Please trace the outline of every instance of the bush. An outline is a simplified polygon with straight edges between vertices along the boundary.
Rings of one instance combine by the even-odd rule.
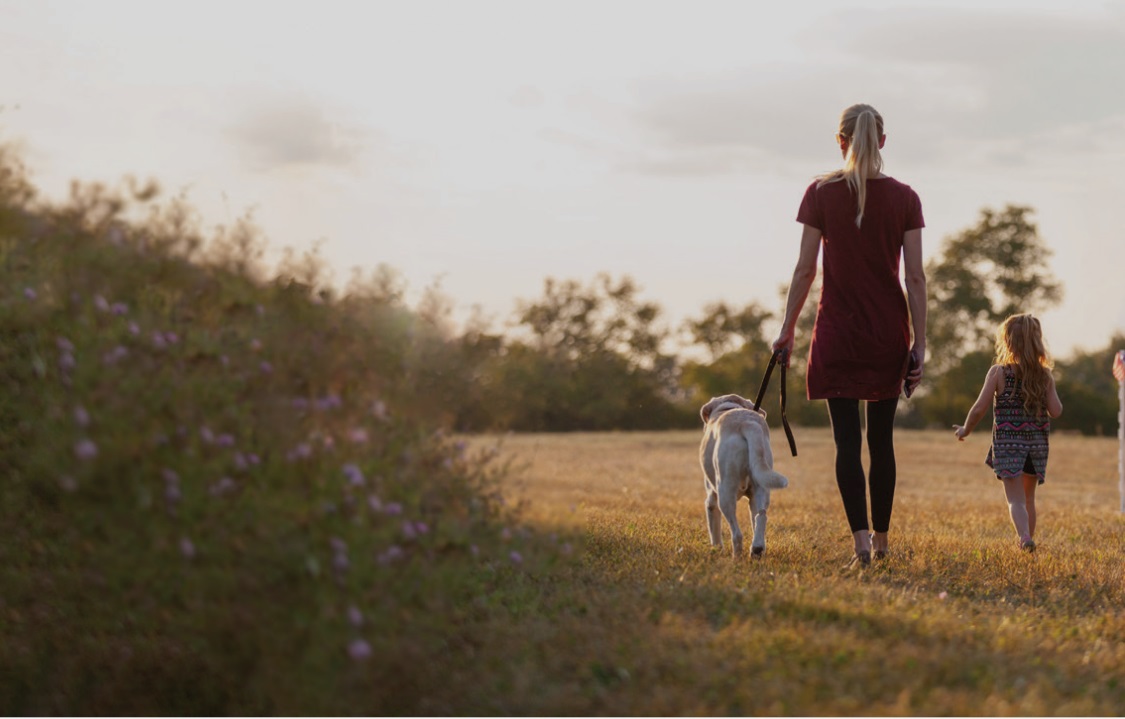
[[[0,710],[7,714],[373,714],[412,711],[426,684],[440,680],[442,662],[473,640],[474,618],[498,609],[488,598],[539,558],[552,557],[509,528],[518,516],[497,492],[500,468],[489,453],[472,455],[438,428],[426,407],[410,400],[410,360],[420,319],[376,287],[358,288],[339,300],[323,288],[315,255],[289,261],[274,280],[262,280],[259,240],[248,222],[205,243],[182,202],[151,210],[138,220],[151,194],[132,201],[104,188],[78,188],[66,207],[35,205],[12,171],[0,197],[0,369],[3,373],[0,508],[5,537],[0,546]]]

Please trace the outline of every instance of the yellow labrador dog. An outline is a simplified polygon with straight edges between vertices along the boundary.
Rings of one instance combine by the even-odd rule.
[[[712,399],[699,410],[705,428],[700,450],[700,461],[705,477],[707,523],[713,548],[722,546],[720,511],[729,524],[734,557],[741,556],[743,535],[739,528],[736,513],[737,502],[744,495],[750,500],[753,529],[752,557],[760,558],[765,549],[765,536],[771,489],[780,489],[788,487],[788,479],[774,470],[765,412],[753,409],[753,403],[737,395],[730,394]]]

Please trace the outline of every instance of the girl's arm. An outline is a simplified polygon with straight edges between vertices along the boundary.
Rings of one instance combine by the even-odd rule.
[[[774,351],[783,349],[787,352],[791,351],[795,341],[795,327],[817,272],[817,261],[819,254],[822,233],[820,229],[804,224],[802,235],[799,258],[789,287],[785,315],[782,322],[782,329],[777,339],[773,344]]]
[[[1047,394],[1047,412],[1050,417],[1055,418],[1060,416],[1063,410],[1063,406],[1057,392],[1056,385],[1053,376],[1051,376]]]
[[[986,376],[982,389],[976,401],[970,410],[963,425],[954,425],[955,435],[960,442],[970,434],[979,422],[984,418],[995,395],[999,391],[1003,376],[1002,368],[998,365],[993,365]]]

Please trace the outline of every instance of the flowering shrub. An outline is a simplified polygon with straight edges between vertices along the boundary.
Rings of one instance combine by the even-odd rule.
[[[209,252],[178,204],[126,222],[128,203],[99,188],[78,192],[65,208],[39,206],[0,182],[0,337],[0,366],[6,382],[0,402],[0,518],[7,534],[0,546],[0,698],[3,713],[239,714],[244,713],[378,713],[406,705],[397,693],[434,669],[425,662],[469,628],[457,620],[496,583],[526,570],[532,548],[501,536],[514,517],[495,489],[501,471],[489,455],[472,455],[424,420],[401,391],[415,315],[392,299],[354,293],[339,299],[318,287],[315,261],[264,281],[245,227],[219,238]]]

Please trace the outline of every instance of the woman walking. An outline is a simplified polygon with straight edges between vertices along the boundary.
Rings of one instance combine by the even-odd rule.
[[[803,226],[799,257],[790,286],[781,332],[774,344],[774,350],[792,350],[796,324],[817,273],[817,260],[823,245],[823,281],[807,366],[807,392],[809,399],[827,399],[836,450],[836,479],[854,540],[854,555],[849,565],[864,565],[886,556],[896,477],[892,427],[905,377],[908,395],[922,378],[925,355],[926,283],[923,269],[921,230],[924,225],[920,197],[908,186],[882,173],[881,150],[886,140],[882,116],[870,105],[858,104],[847,108],[842,114],[836,139],[845,162],[844,168],[817,178],[806,190],[796,218]],[[870,470],[866,477],[861,459],[862,438],[859,401],[865,401]],[[905,262],[906,299],[899,278],[900,258]],[[867,511],[867,486],[871,492],[871,523]]]

